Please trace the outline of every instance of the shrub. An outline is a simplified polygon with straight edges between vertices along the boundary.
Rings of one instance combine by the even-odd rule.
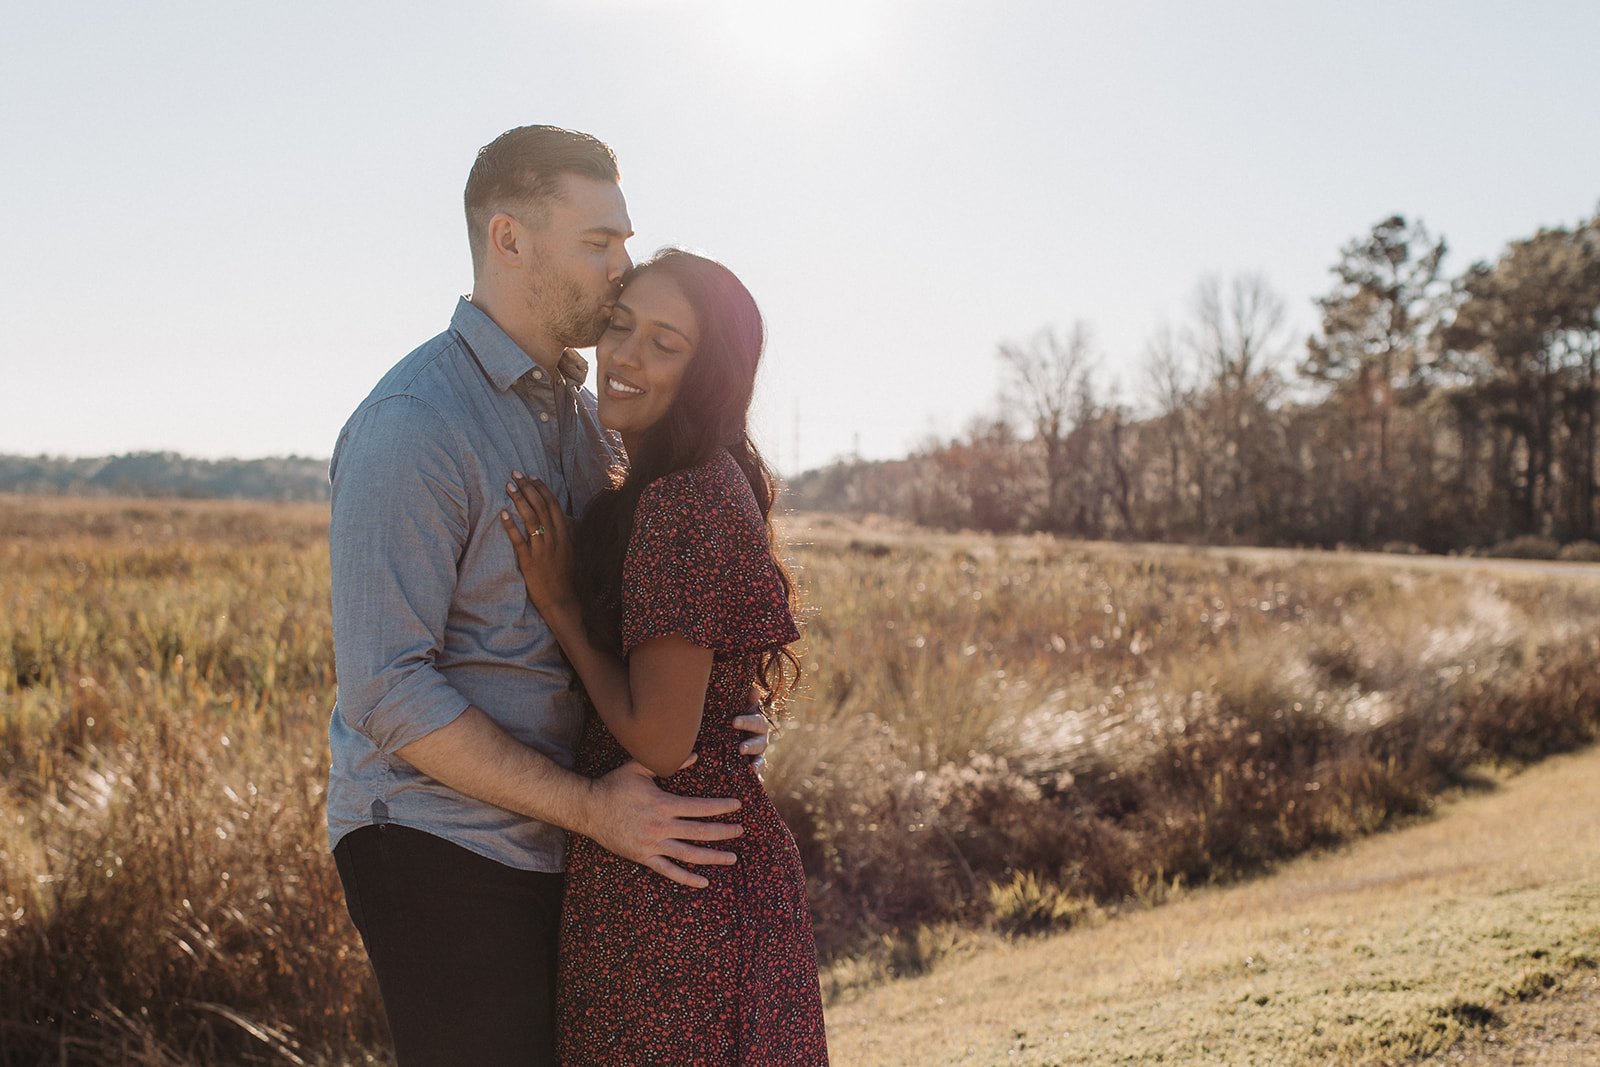
[[[1099,913],[1093,901],[1078,897],[1027,871],[1015,872],[1009,883],[992,884],[989,891],[995,925],[1004,933],[1014,936],[1044,933],[1073,926]]]
[[[1528,762],[1552,753],[1573,750],[1594,741],[1600,733],[1600,673],[1594,669],[1600,658],[1600,639],[1590,638],[1588,642],[1565,643],[1538,648],[1519,670],[1477,672],[1470,693],[1468,729],[1479,750],[1491,757]]]
[[[1537,535],[1524,535],[1497,543],[1484,554],[1491,557],[1542,560],[1555,560],[1561,547],[1551,538]]]
[[[1563,561],[1593,563],[1600,562],[1600,543],[1590,540],[1578,540],[1563,546],[1558,553],[1558,558]]]

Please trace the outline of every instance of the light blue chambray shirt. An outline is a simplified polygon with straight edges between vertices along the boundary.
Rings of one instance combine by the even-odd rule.
[[[395,750],[449,723],[470,705],[479,708],[509,733],[563,765],[571,766],[584,709],[575,678],[551,633],[529,602],[498,514],[507,501],[505,486],[515,469],[544,480],[575,514],[606,484],[606,470],[621,456],[616,441],[599,425],[594,394],[537,366],[484,312],[462,298],[447,330],[408,355],[387,373],[342,429],[332,460],[331,562],[337,698],[330,725],[331,764],[327,805],[330,847],[355,827],[390,822],[426,831],[514,868],[555,872],[564,866],[564,831],[459,794],[409,766]]]

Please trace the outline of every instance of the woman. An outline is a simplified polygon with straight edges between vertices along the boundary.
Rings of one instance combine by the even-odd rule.
[[[501,512],[529,593],[579,674],[592,703],[578,757],[578,770],[595,777],[635,758],[678,794],[739,798],[743,835],[730,843],[734,865],[706,869],[705,888],[683,887],[576,836],[571,839],[562,926],[558,1037],[561,1059],[570,1064],[824,1064],[827,1058],[813,942],[802,871],[794,841],[740,750],[731,719],[745,708],[753,682],[776,700],[792,681],[796,662],[786,647],[799,637],[789,610],[789,582],[770,548],[771,477],[747,433],[747,415],[764,338],[760,313],[746,288],[720,263],[669,249],[630,271],[598,350],[599,418],[621,436],[631,463],[627,475],[592,504],[574,531],[542,482],[519,482],[511,498],[522,525]]]

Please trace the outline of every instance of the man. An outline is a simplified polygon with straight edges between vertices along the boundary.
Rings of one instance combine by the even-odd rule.
[[[331,545],[338,701],[330,725],[329,829],[347,903],[377,975],[400,1064],[554,1063],[552,1003],[565,829],[577,832],[688,887],[706,883],[684,865],[733,862],[733,855],[706,846],[739,834],[737,826],[699,820],[730,813],[737,802],[665,794],[637,763],[593,782],[568,771],[581,727],[581,698],[559,647],[527,599],[498,516],[515,472],[539,477],[577,514],[603,485],[617,454],[581,384],[586,368],[571,348],[593,345],[605,327],[629,258],[624,246],[632,231],[612,151],[591,136],[550,127],[524,127],[505,134],[479,152],[464,194],[475,286],[458,304],[450,328],[403,359],[385,376],[344,427],[333,455]],[[758,736],[745,746],[756,757],[765,745],[765,719],[740,722]]]

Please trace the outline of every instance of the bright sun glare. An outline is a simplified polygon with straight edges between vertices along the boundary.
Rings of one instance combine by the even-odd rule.
[[[715,6],[713,22],[738,58],[764,67],[778,65],[792,73],[807,75],[825,74],[842,61],[865,58],[877,42],[882,6],[870,0],[807,0],[803,3],[790,3],[779,0],[737,0]]]

